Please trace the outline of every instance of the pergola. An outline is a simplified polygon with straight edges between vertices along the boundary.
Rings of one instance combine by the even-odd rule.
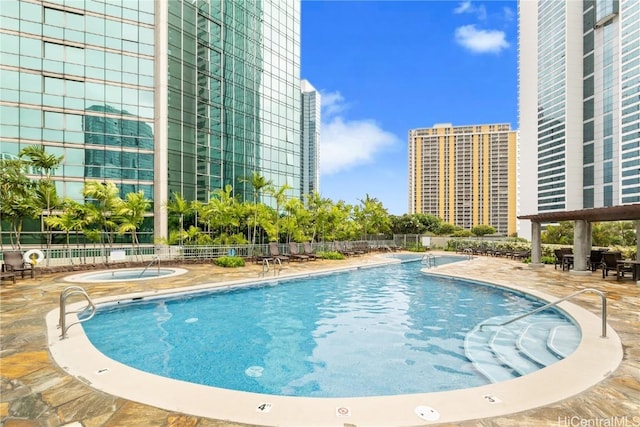
[[[636,227],[636,236],[640,236],[640,204],[631,204],[608,207],[594,208],[570,211],[552,212],[518,216],[519,219],[527,219],[531,221],[531,231],[532,238],[531,267],[542,267],[541,260],[541,223],[553,223],[561,221],[574,221],[574,263],[574,274],[588,274],[587,260],[589,256],[592,244],[591,237],[591,226],[593,222],[616,221],[623,221],[628,220],[635,221]],[[640,261],[640,238],[637,238],[637,260]]]

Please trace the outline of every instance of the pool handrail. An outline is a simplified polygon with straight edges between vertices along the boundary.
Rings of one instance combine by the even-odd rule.
[[[425,264],[425,260],[426,260],[426,264],[428,269],[437,267],[436,260],[436,256],[432,254],[424,254],[421,260],[421,264]]]
[[[158,267],[158,276],[160,276],[160,257],[161,256],[157,255],[152,258],[151,262],[147,265],[146,266],[141,273],[140,272],[139,278],[142,277],[149,267],[153,265],[153,263],[157,261]]]
[[[274,276],[279,275],[281,270],[282,270],[282,263],[280,259],[281,258],[276,257],[275,258],[271,258],[274,264]],[[263,268],[262,267],[261,277],[263,277],[269,272],[270,268],[269,262],[269,258],[265,258],[262,260],[262,264]],[[278,269],[276,271],[275,265],[277,261],[278,265]]]
[[[61,329],[61,334],[60,339],[62,340],[66,338],[66,333],[71,326],[84,322],[93,318],[96,312],[96,308],[93,302],[84,289],[79,286],[70,286],[61,291],[59,302],[59,321],[58,328]],[[66,299],[74,295],[82,295],[88,303],[89,304],[80,310],[66,312]],[[89,310],[92,310],[88,317],[79,320],[68,325],[66,325],[66,314],[83,313]]]
[[[601,297],[602,305],[601,313],[602,323],[602,333],[601,338],[606,338],[606,327],[607,309],[606,296],[602,291],[592,288],[585,288],[560,299],[549,303],[536,309],[499,324],[481,324],[479,328],[481,329],[486,326],[497,327],[501,327],[512,323],[556,305],[567,300],[586,292],[595,292]]]

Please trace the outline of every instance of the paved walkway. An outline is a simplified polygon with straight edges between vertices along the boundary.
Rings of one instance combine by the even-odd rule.
[[[46,313],[57,307],[60,291],[70,284],[61,279],[70,273],[39,275],[34,279],[19,279],[15,285],[5,280],[0,286],[0,424],[6,427],[59,426],[111,427],[132,426],[202,427],[242,426],[236,423],[209,419],[171,412],[126,400],[97,391],[65,373],[49,356],[44,318]],[[613,275],[603,280],[599,271],[586,276],[576,275],[547,266],[542,269],[531,269],[522,263],[501,258],[479,257],[473,261],[442,266],[437,269],[443,273],[502,284],[530,287],[559,298],[589,286],[605,291],[609,302],[609,325],[616,330],[624,345],[624,359],[617,370],[594,387],[562,402],[508,416],[462,423],[459,426],[593,426],[616,425],[631,427],[640,426],[640,286],[628,279],[617,281]],[[103,284],[84,284],[85,289],[94,298],[105,296],[246,278],[258,278],[262,266],[253,265],[233,270],[205,264],[184,266],[189,274],[172,278]],[[283,275],[304,270],[315,270],[369,262],[366,256],[340,261],[323,261],[285,264]],[[572,301],[599,316],[601,299],[592,294],[583,294]]]

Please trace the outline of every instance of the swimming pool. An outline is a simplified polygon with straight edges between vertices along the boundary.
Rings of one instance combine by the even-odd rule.
[[[501,416],[551,404],[575,395],[598,383],[616,369],[623,356],[620,339],[611,327],[607,327],[607,339],[600,338],[601,319],[593,313],[574,304],[565,302],[560,305],[580,326],[583,334],[579,347],[566,358],[546,368],[511,380],[464,389],[440,392],[354,398],[310,398],[269,395],[236,391],[175,380],[141,371],[108,358],[91,344],[81,327],[70,328],[67,339],[60,340],[57,326],[59,313],[57,309],[51,310],[46,317],[49,350],[54,361],[69,374],[95,389],[131,401],[143,403],[172,412],[257,425],[334,426],[341,427],[345,424],[388,426],[411,426],[428,423],[424,410],[428,407],[435,411],[426,413],[433,420],[443,423]],[[152,299],[177,293],[194,294],[204,290],[227,289],[254,284],[254,279],[246,278],[216,282],[197,282],[189,286],[164,290],[160,287],[141,292],[95,298],[95,304],[116,304],[143,299]],[[492,259],[475,258],[465,263],[439,267],[429,272],[442,275],[461,273],[466,277],[496,277],[495,266],[484,266],[496,262]],[[508,274],[513,280],[500,280],[501,285],[549,301],[558,299],[524,283],[520,274]],[[390,262],[379,257],[353,259],[360,264],[375,265]],[[333,266],[310,268],[320,274],[339,269],[352,269],[352,266],[339,267]],[[302,278],[309,276],[309,271],[297,272],[284,269],[284,275]],[[84,303],[70,304],[69,309],[80,310]]]
[[[547,351],[546,345],[535,344],[529,357],[514,357],[509,351],[526,326],[545,324],[566,328],[563,336],[572,338],[564,357],[579,345],[580,331],[570,320],[555,311],[547,311],[528,319],[514,337],[501,348],[495,359],[487,361],[482,349],[492,347],[493,342],[478,343],[478,334],[474,334],[471,346],[467,338],[478,324],[496,316],[513,317],[543,305],[540,301],[509,290],[473,282],[423,275],[419,256],[402,256],[402,263],[292,280],[284,280],[229,290],[120,304],[100,309],[93,319],[83,324],[87,335],[96,348],[112,359],[146,372],[185,381],[233,390],[287,396],[324,397],[358,397],[433,392],[480,386],[492,382],[512,379],[556,362],[562,358]],[[437,260],[442,264],[462,259],[454,257],[441,257]],[[536,359],[535,354],[545,355],[546,359]],[[545,343],[551,328],[542,337]]]

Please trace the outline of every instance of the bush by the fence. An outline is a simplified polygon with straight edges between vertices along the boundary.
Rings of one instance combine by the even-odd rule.
[[[215,259],[214,262],[215,264],[222,267],[232,268],[243,267],[245,266],[245,261],[243,258],[235,256],[223,256]]]

